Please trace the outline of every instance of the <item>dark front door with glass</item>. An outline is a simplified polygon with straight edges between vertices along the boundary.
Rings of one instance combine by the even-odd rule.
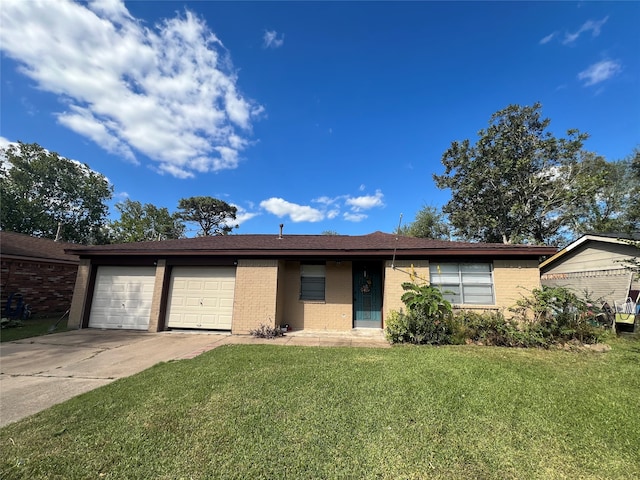
[[[354,263],[353,268],[353,308],[354,328],[381,328],[382,292],[382,276],[380,263],[375,262],[370,263]]]

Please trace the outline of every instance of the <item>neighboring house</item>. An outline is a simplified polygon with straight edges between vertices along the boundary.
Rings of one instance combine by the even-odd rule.
[[[81,257],[69,325],[82,327],[135,329],[153,332],[170,329],[219,329],[244,334],[262,324],[273,326],[288,324],[293,330],[336,331],[357,328],[383,328],[388,311],[401,309],[402,283],[414,279],[418,282],[428,281],[442,286],[457,307],[485,310],[497,310],[512,306],[528,288],[539,287],[539,258],[556,252],[552,247],[454,242],[404,237],[378,232],[362,236],[316,235],[234,235],[73,248],[68,251]]]
[[[12,304],[14,308],[20,295],[24,304],[29,304],[32,314],[38,316],[63,313],[70,308],[79,261],[77,255],[66,253],[64,250],[78,245],[4,231],[0,231],[0,256],[1,262],[0,277],[0,298],[4,318],[8,298],[12,295]]]
[[[640,257],[640,249],[624,240],[640,240],[640,232],[633,234],[609,234],[585,235],[575,241],[546,260],[540,265],[541,275],[541,281],[542,285],[568,287],[579,295],[584,295],[586,291],[591,299],[606,301],[612,308],[615,301],[620,302],[627,298],[630,294],[637,295],[634,291],[640,289],[640,283],[630,270],[625,268],[624,261],[634,257]]]

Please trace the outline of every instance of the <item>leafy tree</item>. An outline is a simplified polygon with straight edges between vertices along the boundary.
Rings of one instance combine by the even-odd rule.
[[[49,152],[37,144],[19,143],[0,150],[0,194],[2,205],[0,212],[0,229],[47,238],[54,239],[60,223],[61,240],[88,244],[103,243],[107,240],[103,226],[109,209],[105,203],[112,195],[113,188],[104,176],[91,170],[87,165],[65,158],[54,152]]]
[[[199,236],[222,235],[226,235],[239,225],[230,225],[230,222],[236,219],[237,208],[221,200],[206,196],[195,196],[197,197],[184,198],[179,201],[178,208],[178,218],[184,221],[197,223],[200,227]]]
[[[630,199],[630,203],[627,209],[626,217],[630,224],[630,229],[636,231],[640,230],[640,201],[637,199],[640,199],[640,147],[636,147],[628,159],[630,171],[629,174],[632,178],[632,182]]]
[[[635,177],[632,167],[632,162],[630,158],[615,162],[609,162],[602,157],[589,152],[583,152],[581,161],[575,168],[575,174],[563,215],[566,219],[567,226],[576,234],[632,231],[638,228],[640,218],[634,212],[640,202],[638,200],[640,193],[640,177]]]
[[[330,236],[338,236],[339,234],[337,231],[333,230],[326,230],[322,232],[321,235]]]
[[[443,208],[458,236],[465,239],[492,242],[515,243],[527,241],[538,243],[552,243],[558,239],[564,220],[561,215],[574,173],[573,166],[578,162],[578,155],[587,136],[575,130],[569,130],[566,138],[557,138],[547,131],[550,120],[541,118],[541,103],[530,106],[511,105],[491,116],[488,128],[479,131],[478,140],[473,146],[468,139],[461,142],[455,141],[443,155],[444,174],[432,176],[438,188],[451,190],[451,199]]]
[[[124,243],[165,239],[175,239],[184,237],[185,226],[177,214],[170,214],[166,207],[159,208],[149,203],[143,205],[139,202],[128,199],[123,202],[119,202],[115,206],[120,213],[120,219],[111,223],[113,241]]]
[[[449,239],[450,235],[450,227],[443,214],[434,207],[430,206],[423,206],[421,210],[417,213],[414,221],[406,226],[400,228],[400,234],[411,237],[437,239]]]

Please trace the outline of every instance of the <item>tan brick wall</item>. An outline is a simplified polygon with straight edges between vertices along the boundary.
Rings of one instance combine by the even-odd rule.
[[[261,323],[274,326],[276,322],[277,288],[278,284],[278,260],[254,260],[239,260],[236,272],[236,278],[233,313],[232,334],[247,334],[251,330],[258,327]]]
[[[455,308],[478,311],[489,311],[504,310],[505,315],[509,316],[507,308],[513,306],[522,294],[526,295],[527,291],[540,286],[538,264],[537,260],[494,260],[494,286],[496,298],[496,304],[491,306],[483,305],[466,305]],[[404,309],[405,307],[400,298],[404,292],[401,286],[403,282],[411,281],[409,274],[412,272],[411,264],[416,277],[416,283],[428,283],[429,278],[429,261],[395,261],[395,269],[391,268],[391,261],[386,262],[385,269],[384,301],[383,305],[384,319],[389,311]]]
[[[156,266],[154,290],[152,298],[152,302],[150,314],[150,318],[148,330],[150,332],[158,332],[162,326],[163,328],[165,324],[165,320],[160,318],[162,294],[164,286],[165,272],[167,268],[166,263],[166,259],[159,259]]]
[[[330,260],[326,263],[325,292],[325,301],[306,301],[300,300],[300,262],[286,262],[285,269],[286,294],[283,323],[287,323],[295,330],[316,330],[339,331],[351,330],[353,325],[352,288],[352,263],[343,261],[339,263]]]
[[[393,310],[399,311],[401,309],[405,310],[405,307],[401,300],[404,291],[401,286],[403,282],[412,282],[420,284],[428,283],[429,277],[429,262],[426,260],[421,260],[407,261],[403,260],[394,262],[395,268],[392,268],[391,261],[386,262],[384,268],[383,318],[383,327],[387,314]],[[414,279],[413,281],[410,274],[414,274]]]
[[[281,326],[286,325],[285,316],[285,312],[286,300],[288,292],[286,280],[286,263],[283,259],[278,262],[277,290],[276,311],[276,325]]]
[[[92,267],[89,259],[81,259],[78,267],[73,295],[68,322],[68,328],[80,328],[86,307],[87,299],[87,291]]]
[[[510,314],[506,309],[513,306],[523,295],[526,296],[530,293],[531,289],[540,287],[540,275],[537,260],[494,260],[494,281],[496,297],[496,303],[499,309],[504,309],[505,316],[510,316]]]

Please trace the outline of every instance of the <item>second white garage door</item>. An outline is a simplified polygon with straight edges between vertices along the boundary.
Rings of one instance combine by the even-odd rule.
[[[167,309],[167,326],[171,328],[193,328],[231,330],[235,284],[235,267],[174,267],[172,271]]]

